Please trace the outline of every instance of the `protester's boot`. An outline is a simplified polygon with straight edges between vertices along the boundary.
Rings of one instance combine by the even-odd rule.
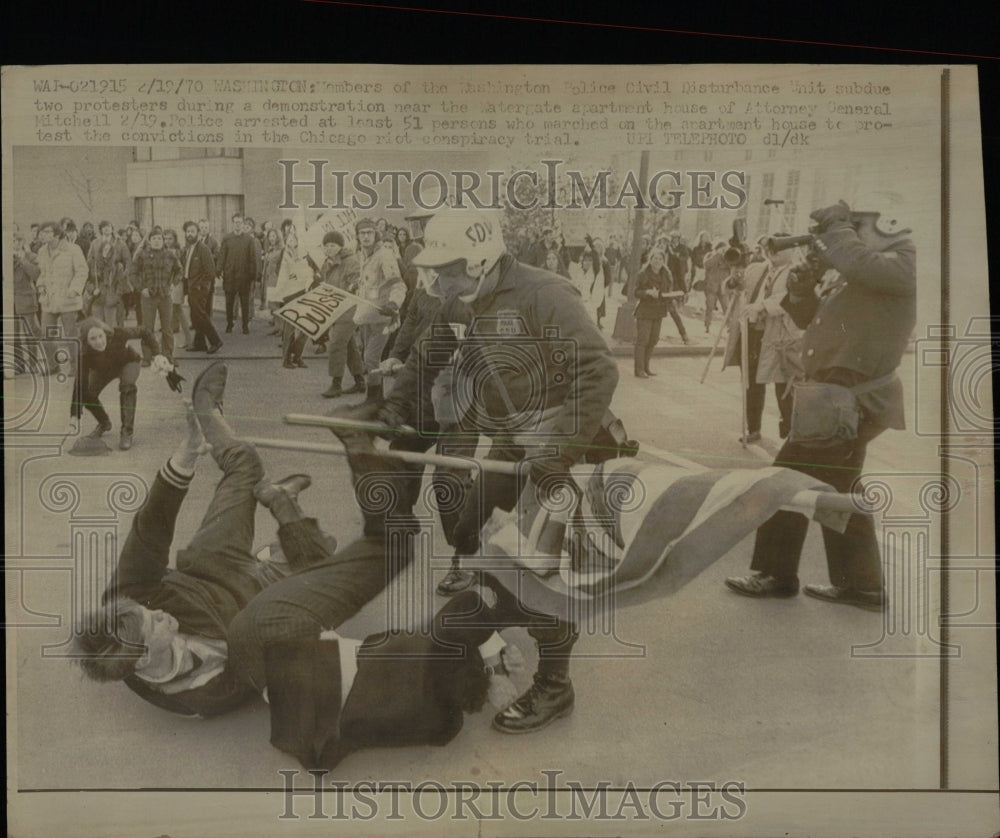
[[[341,387],[341,377],[334,377],[331,384],[328,389],[321,394],[323,398],[337,398],[345,394]]]
[[[192,400],[195,413],[206,440],[212,447],[212,456],[216,457],[233,444],[237,442],[237,438],[223,416],[222,409],[228,371],[227,365],[220,360],[209,365],[195,380],[192,387]]]
[[[91,411],[98,421],[98,425],[87,436],[96,440],[112,429],[112,422],[103,407],[95,405]]]
[[[573,624],[557,619],[555,626],[533,626],[528,629],[530,635],[539,642],[539,660],[532,686],[507,708],[496,715],[493,720],[494,729],[507,733],[527,733],[542,729],[557,719],[570,715],[574,709],[575,699],[573,686],[569,676],[569,656],[579,635],[577,628]]]
[[[128,450],[132,447],[137,400],[137,388],[135,384],[130,384],[120,389],[121,431],[119,445],[120,450]]]

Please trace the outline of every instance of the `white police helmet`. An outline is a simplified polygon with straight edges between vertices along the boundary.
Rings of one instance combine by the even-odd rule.
[[[505,252],[500,220],[500,213],[468,208],[443,208],[428,221],[424,231],[424,249],[414,257],[412,264],[418,267],[440,268],[464,261],[467,274],[472,277],[482,276],[489,272]]]
[[[906,206],[901,194],[890,191],[872,191],[861,195],[852,202],[851,216],[853,220],[861,221],[867,217],[872,220],[872,227],[878,235],[888,238],[896,238],[910,233],[912,229],[903,227],[902,216]]]

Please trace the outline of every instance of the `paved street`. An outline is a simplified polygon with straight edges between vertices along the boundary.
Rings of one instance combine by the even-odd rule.
[[[725,576],[747,571],[751,542],[748,538],[674,596],[616,611],[612,630],[584,634],[572,670],[577,696],[576,713],[529,737],[509,737],[491,731],[488,709],[470,719],[448,747],[366,751],[349,757],[336,771],[339,780],[541,781],[542,769],[560,769],[565,781],[651,784],[673,778],[744,781],[748,788],[933,788],[938,780],[938,660],[918,621],[892,640],[892,656],[878,654],[888,617],[801,597],[760,602],[735,596],[722,585]],[[141,496],[182,433],[180,402],[161,380],[142,370],[134,449],[117,451],[117,392],[110,386],[104,399],[115,425],[110,456],[90,459],[66,456],[63,438],[72,380],[17,378],[4,383],[8,408],[48,402],[39,434],[7,440],[7,562],[28,571],[8,574],[7,613],[16,628],[17,655],[7,674],[16,677],[18,786],[22,788],[279,787],[278,770],[300,767],[268,744],[268,708],[260,701],[226,717],[203,722],[176,718],[141,701],[123,686],[92,684],[62,656],[67,622],[51,615],[71,614],[71,558],[89,549],[77,532],[109,530],[99,519],[117,514],[117,531],[123,538],[137,500],[112,484],[134,485]],[[662,451],[713,468],[758,468],[776,448],[777,413],[769,393],[762,447],[746,450],[739,445],[739,375],[715,362],[706,384],[698,384],[706,357],[655,356],[656,378],[636,380],[628,357],[619,357],[621,380],[613,407],[650,458]],[[335,442],[325,430],[283,426],[282,414],[326,412],[332,404],[318,396],[328,383],[325,358],[306,357],[308,370],[282,370],[276,341],[258,319],[249,336],[223,334],[230,371],[225,414],[243,435]],[[360,533],[360,519],[349,490],[346,465],[340,458],[265,450],[263,459],[276,476],[297,471],[311,472],[315,483],[302,497],[303,506],[344,544]],[[869,472],[937,472],[934,442],[909,431],[885,434],[870,448]],[[208,458],[202,463],[179,518],[175,548],[192,537],[219,473]],[[388,607],[385,593],[339,631],[361,637],[382,627]],[[827,582],[819,528],[812,528],[802,565],[802,581]],[[441,557],[423,556],[399,585],[419,584],[424,573],[441,576]],[[177,354],[189,384],[208,359]],[[259,543],[271,539],[275,528],[266,510],[258,511]],[[901,372],[912,405],[913,354]],[[531,664],[531,648],[522,631],[512,630],[509,638],[523,646]],[[85,414],[81,433],[89,432],[94,421]]]

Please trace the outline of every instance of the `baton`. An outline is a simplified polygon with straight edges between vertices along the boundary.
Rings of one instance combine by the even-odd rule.
[[[475,470],[515,476],[521,470],[518,462],[462,457],[388,449],[376,451],[379,455],[418,465],[432,465],[455,469]],[[803,490],[796,493],[781,509],[808,515],[818,510],[843,513],[872,514],[862,503],[860,496],[813,490]],[[264,448],[341,456],[347,456],[347,450],[341,446],[330,444],[303,442],[292,440],[257,438],[248,438],[244,441],[260,448]]]
[[[354,419],[331,416],[303,414],[288,414],[283,417],[286,424],[368,431],[378,434],[389,433],[400,435],[419,435],[419,431],[410,426],[391,427],[381,422]]]

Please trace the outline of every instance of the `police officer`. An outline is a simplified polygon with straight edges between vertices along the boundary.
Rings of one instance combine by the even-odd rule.
[[[422,386],[434,379],[438,415],[448,414],[463,434],[483,434],[494,440],[490,457],[517,461],[531,455],[530,480],[543,491],[565,486],[570,465],[582,458],[600,431],[618,380],[617,366],[600,332],[587,312],[579,292],[557,274],[524,265],[507,253],[497,213],[454,207],[437,212],[425,227],[425,248],[414,259],[424,288],[445,300],[432,331],[445,327],[451,334],[452,362],[441,369],[421,369],[419,361],[429,353],[412,352],[377,417],[395,427],[410,420]],[[539,644],[539,665],[532,687],[494,719],[494,728],[508,733],[537,730],[573,710],[573,689],[568,674],[568,656],[579,632],[566,621],[525,613],[525,625]],[[518,478],[491,474],[468,494],[452,536],[458,555],[478,553],[480,528],[496,506],[510,511],[518,499]],[[526,446],[521,431],[531,431],[532,441],[555,453],[540,456]]]
[[[790,467],[826,481],[841,492],[848,492],[863,469],[867,444],[888,428],[904,429],[902,385],[895,372],[915,324],[916,288],[914,246],[898,219],[899,196],[885,193],[872,196],[871,203],[856,203],[862,210],[853,211],[843,202],[812,212],[817,250],[821,260],[819,271],[799,270],[789,279],[788,292],[782,304],[800,328],[804,328],[802,359],[806,381],[848,388],[854,398],[860,420],[846,425],[822,406],[838,392],[832,389],[818,401],[795,397],[791,435],[777,455],[775,465]],[[831,585],[806,585],[803,592],[815,598],[880,611],[886,606],[879,550],[870,516],[852,515],[843,534],[824,527],[823,533]],[[751,565],[753,576],[727,578],[726,585],[736,593],[756,597],[786,597],[798,594],[797,569],[809,521],[799,513],[778,512],[758,530]],[[811,437],[796,430],[800,422],[815,429]]]

